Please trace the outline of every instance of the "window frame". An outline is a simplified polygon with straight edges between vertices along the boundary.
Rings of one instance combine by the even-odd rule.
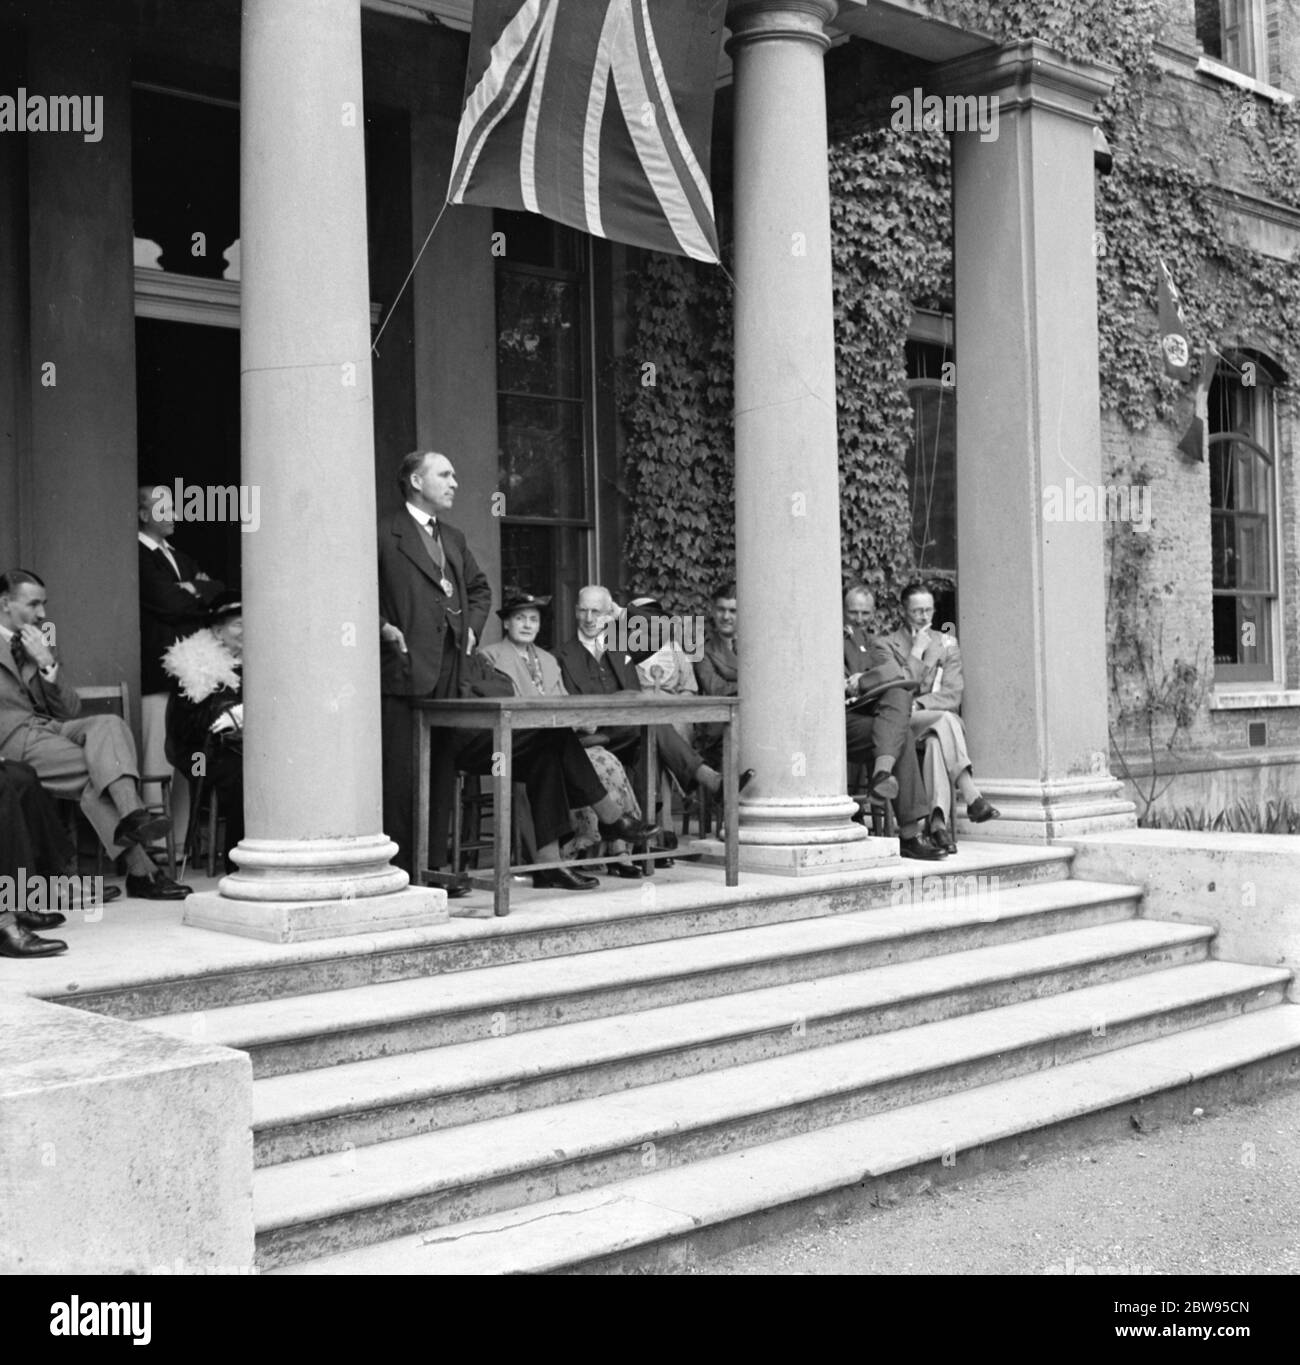
[[[1227,368],[1221,360],[1218,378],[1235,386],[1239,402],[1244,400],[1251,406],[1249,427],[1238,424],[1235,428],[1207,434],[1207,447],[1232,443],[1251,448],[1263,465],[1267,488],[1264,500],[1269,584],[1266,591],[1216,588],[1211,578],[1211,601],[1227,598],[1263,598],[1266,605],[1269,657],[1260,664],[1223,664],[1214,660],[1212,620],[1211,625],[1211,655],[1216,693],[1280,688],[1285,685],[1286,636],[1285,581],[1283,556],[1284,536],[1280,459],[1280,416],[1274,390],[1278,379],[1273,368],[1257,352],[1233,351],[1226,354]],[[1230,517],[1235,525],[1236,512],[1216,508],[1211,483],[1209,513],[1211,556],[1213,552],[1216,517]],[[1241,384],[1238,371],[1245,362],[1254,365],[1258,381],[1252,385]]]

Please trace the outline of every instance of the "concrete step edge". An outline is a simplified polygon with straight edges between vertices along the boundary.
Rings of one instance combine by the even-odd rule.
[[[270,1274],[474,1274],[545,1273],[692,1232],[701,1228],[969,1150],[1300,1049],[1300,1006],[1280,1005],[1234,1019],[949,1096],[589,1190],[279,1268]]]
[[[541,1028],[512,1035],[342,1064],[324,1069],[255,1079],[253,1132],[258,1133],[409,1104],[534,1083],[543,1079],[726,1042],[790,1027],[799,1020],[812,1032],[821,1022],[896,1005],[908,998],[901,994],[885,997],[871,990],[874,977],[897,968],[877,968],[833,978],[812,979],[743,993]],[[1068,992],[1080,1010],[1096,1001],[1098,1017],[1108,1017],[1105,1001],[1137,992],[1140,979],[1150,1000],[1134,1006],[1132,1018],[1235,993],[1285,984],[1292,975],[1285,969],[1204,961]],[[1166,1002],[1159,994],[1165,979],[1177,976],[1190,996]],[[1012,1010],[1065,998],[1055,994],[1001,1007]],[[438,1073],[450,1063],[452,1075]],[[973,1023],[977,1015],[959,1016]]]
[[[909,1029],[708,1072],[357,1148],[347,1153],[345,1171],[336,1152],[258,1168],[254,1175],[256,1223],[260,1231],[292,1226],[505,1178],[540,1168],[566,1165],[607,1152],[625,1151],[692,1132],[724,1128],[763,1113],[783,1111],[833,1095],[848,1094],[883,1083],[886,1078],[871,1073],[882,1051],[910,1046]],[[985,1012],[986,1019],[1000,1014],[998,1009]]]
[[[233,1047],[254,1047],[311,1034],[349,1031],[363,1018],[377,1024],[501,1007],[517,1002],[659,981],[945,933],[958,933],[985,923],[1016,921],[1029,928],[1046,916],[1124,904],[1130,897],[1122,887],[1117,895],[1105,893],[1064,905],[1043,905],[1023,915],[974,915],[930,920],[905,933],[882,933],[868,921],[880,912],[870,911],[716,935],[702,935],[586,954],[483,968],[474,971],[272,999],[258,1003],[140,1019],[140,1025],[176,1036],[195,1037],[195,1016],[202,1015],[203,1040]],[[345,1017],[338,1010],[340,996],[346,996],[353,1012]],[[1206,926],[1180,926],[1209,938],[1214,931]],[[1114,923],[1156,924],[1125,915]],[[1025,934],[1021,941],[1062,935],[1062,931],[1050,934]],[[757,940],[740,937],[753,933],[769,935]],[[822,927],[818,934],[806,931],[813,923]]]

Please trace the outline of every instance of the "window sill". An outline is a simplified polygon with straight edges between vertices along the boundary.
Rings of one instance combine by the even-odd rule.
[[[1279,104],[1288,104],[1294,101],[1293,95],[1214,59],[1203,55],[1198,59],[1196,68],[1197,72],[1220,80]]]
[[[1237,691],[1220,691],[1211,693],[1208,703],[1210,711],[1289,707],[1300,707],[1300,689],[1264,689],[1256,688]]]

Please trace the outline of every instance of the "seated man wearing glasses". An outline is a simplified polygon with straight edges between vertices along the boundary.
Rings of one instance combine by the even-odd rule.
[[[961,653],[954,633],[933,630],[934,597],[923,585],[915,582],[904,589],[900,599],[905,623],[884,638],[898,660],[920,684],[921,692],[912,702],[911,729],[916,740],[924,740],[922,771],[929,808],[929,830],[932,842],[952,853],[957,847],[947,821],[954,785],[965,803],[970,820],[978,824],[995,818],[1001,813],[986,800],[974,783],[963,723],[959,715],[964,689]]]

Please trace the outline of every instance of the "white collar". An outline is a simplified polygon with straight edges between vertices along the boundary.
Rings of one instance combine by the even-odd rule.
[[[599,661],[603,654],[607,651],[606,634],[603,630],[597,636],[589,638],[579,632],[578,639],[582,646],[594,658]]]
[[[431,514],[421,510],[408,501],[404,504],[407,511],[417,522],[423,528],[427,528],[430,522],[436,523],[436,518]]]

